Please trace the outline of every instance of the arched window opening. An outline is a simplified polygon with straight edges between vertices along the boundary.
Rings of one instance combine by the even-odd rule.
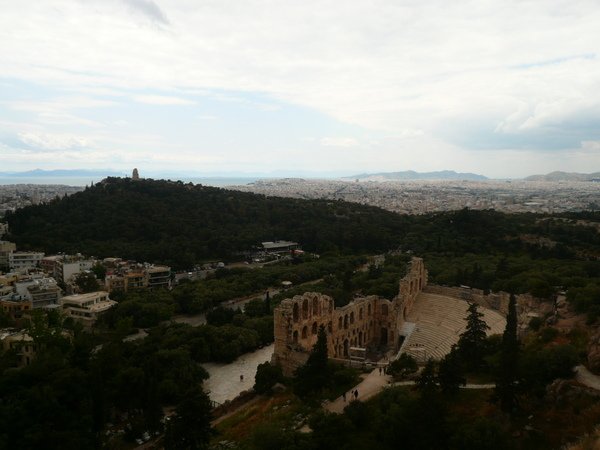
[[[307,337],[307,328],[305,325],[302,330],[302,339],[306,339]]]

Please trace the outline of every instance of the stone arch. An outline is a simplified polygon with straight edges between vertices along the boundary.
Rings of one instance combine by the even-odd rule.
[[[297,344],[298,342],[298,332],[296,329],[293,333],[293,342]]]
[[[338,319],[338,328],[340,331],[343,327],[343,318],[340,316]]]
[[[329,314],[332,314],[334,306],[334,304],[333,300],[329,300],[328,310]]]
[[[344,317],[344,329],[347,329],[348,327],[348,317],[347,313]]]
[[[347,358],[348,356],[349,358],[349,343],[348,339],[345,339],[343,345],[343,356]]]
[[[388,305],[384,303],[384,304],[381,305],[381,314],[385,316],[387,316],[389,311],[388,309]]]
[[[362,306],[359,310],[359,320],[362,320],[363,318],[363,310]]]
[[[319,315],[319,313],[320,315],[318,298],[315,296],[312,301],[312,316]]]
[[[367,310],[368,317],[369,316],[371,315],[371,305],[369,302]]]
[[[302,319],[304,320],[308,318],[308,300],[306,299],[305,298],[302,304]]]
[[[350,324],[354,324],[354,312],[351,312],[350,315]]]
[[[307,337],[307,335],[308,331],[307,326],[304,326],[302,330],[302,339],[306,339]]]
[[[297,323],[299,320],[299,308],[298,303],[294,303],[293,308],[293,322]]]
[[[332,321],[329,321],[327,327],[328,333],[331,334],[333,333],[333,330]]]
[[[359,346],[362,346],[363,344],[363,332],[361,331],[359,331],[358,340]]]
[[[315,322],[317,321],[313,322],[311,331],[312,335],[316,335],[317,333],[318,328],[317,326],[317,322]]]

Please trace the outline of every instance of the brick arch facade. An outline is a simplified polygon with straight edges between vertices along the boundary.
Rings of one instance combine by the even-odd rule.
[[[399,295],[391,301],[377,296],[358,297],[345,306],[336,308],[331,297],[319,293],[309,292],[284,300],[274,310],[275,346],[273,361],[281,365],[285,375],[291,375],[296,368],[304,363],[317,339],[317,334],[313,331],[323,325],[327,332],[328,356],[335,358],[348,358],[348,348],[355,347],[383,346],[391,350],[397,350],[399,343],[398,337],[405,318],[419,293],[427,284],[427,272],[421,258],[412,258],[407,273],[399,282]]]

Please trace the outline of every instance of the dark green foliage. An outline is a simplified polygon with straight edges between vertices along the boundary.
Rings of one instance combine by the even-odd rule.
[[[232,323],[235,313],[234,309],[219,306],[207,312],[206,316],[207,324],[215,326],[219,326]]]
[[[579,362],[578,352],[572,345],[555,345],[541,348],[535,344],[527,347],[521,356],[520,369],[522,383],[524,389],[540,396],[544,395],[545,391],[545,386],[558,378],[571,378],[574,374],[573,369]]]
[[[148,180],[133,181],[128,179],[109,178],[84,191],[46,204],[27,207],[7,215],[6,219],[19,248],[43,247],[47,252],[83,252],[103,257],[116,255],[140,261],[162,262],[176,268],[189,268],[199,261],[214,258],[222,259],[239,251],[248,249],[260,242],[278,237],[284,237],[301,243],[306,250],[321,252],[325,251],[378,252],[397,246],[406,222],[403,217],[380,209],[351,203],[310,200],[284,199],[177,182]]]
[[[509,450],[514,448],[509,435],[503,427],[495,421],[485,418],[480,418],[473,421],[465,421],[457,426],[455,432],[451,438],[449,448],[455,450]]]
[[[501,408],[504,412],[513,415],[518,404],[517,399],[519,387],[518,383],[519,345],[517,330],[518,323],[516,307],[516,300],[514,294],[510,294],[507,319],[505,330],[503,334],[500,355],[500,363],[498,369],[498,375],[496,383],[495,396],[499,400]]]
[[[490,328],[482,318],[483,314],[478,311],[478,305],[475,303],[470,303],[468,309],[468,315],[466,318],[467,324],[465,330],[460,336],[457,347],[461,359],[465,365],[466,369],[473,371],[482,367],[484,363],[484,359],[486,348],[486,331]]]
[[[426,364],[418,378],[416,382],[416,386],[424,395],[428,395],[432,394],[436,392],[438,388],[437,383],[436,371],[436,367],[435,362],[431,359],[429,359]]]
[[[254,391],[260,394],[270,394],[273,386],[277,383],[283,382],[283,374],[280,366],[270,364],[268,361],[258,365],[255,377]]]
[[[390,364],[388,368],[388,374],[390,374],[396,378],[402,378],[414,373],[418,370],[418,365],[415,359],[411,356],[403,352],[400,357],[392,362]]]
[[[448,354],[440,361],[438,369],[438,380],[441,389],[444,394],[451,395],[458,393],[460,386],[466,384],[466,379],[460,355],[455,346],[449,354]]]
[[[99,284],[97,280],[94,272],[81,272],[74,277],[74,281],[78,288],[80,289],[81,293],[86,293],[98,291],[100,288]]]
[[[542,319],[538,317],[532,317],[528,325],[530,329],[534,331],[538,331],[543,324],[543,319]]]
[[[208,395],[200,389],[195,388],[186,393],[185,397],[177,406],[175,413],[167,423],[165,433],[165,450],[199,450],[208,448],[212,430],[210,425],[211,419],[211,404]]]
[[[331,384],[330,369],[327,358],[327,337],[325,329],[322,324],[318,329],[317,340],[310,353],[307,362],[296,370],[295,375],[295,385],[294,383],[295,392],[301,397],[307,397],[321,392]]]

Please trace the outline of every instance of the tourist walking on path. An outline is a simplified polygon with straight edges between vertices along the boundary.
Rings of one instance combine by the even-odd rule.
[[[342,395],[344,403],[345,401],[346,403],[346,395],[345,391]]]
[[[358,397],[358,389],[356,389],[355,391],[354,389],[354,395],[356,401]]]

